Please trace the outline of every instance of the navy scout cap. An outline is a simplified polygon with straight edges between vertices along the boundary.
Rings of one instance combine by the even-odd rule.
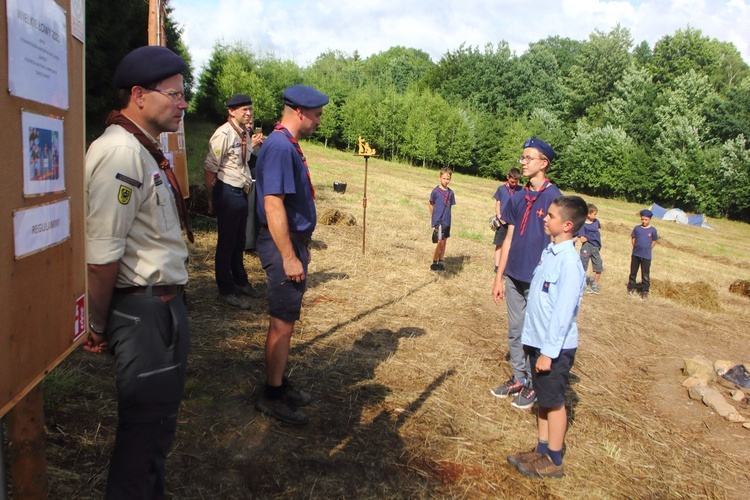
[[[252,105],[253,101],[250,97],[244,94],[237,94],[227,99],[226,106],[229,108],[235,108],[248,105]]]
[[[124,57],[115,70],[113,82],[116,87],[122,89],[128,89],[136,85],[142,85],[160,81],[183,72],[187,69],[187,65],[183,59],[166,47],[158,46],[143,46],[132,51]]]
[[[550,162],[556,158],[556,153],[552,147],[548,144],[540,139],[532,137],[525,142],[523,148],[532,148],[536,149],[546,156]]]
[[[651,210],[647,209],[644,209],[640,211],[640,216],[643,216],[651,218],[653,217],[653,213]]]
[[[305,85],[297,84],[286,88],[283,93],[284,104],[293,108],[301,107],[308,108],[314,108],[321,107],[329,103],[329,99],[326,95],[311,87]]]

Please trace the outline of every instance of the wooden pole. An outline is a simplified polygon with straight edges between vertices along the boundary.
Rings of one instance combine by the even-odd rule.
[[[160,0],[149,0],[148,36],[148,45],[152,46],[157,45],[165,46],[166,42],[164,34],[164,6]]]
[[[367,197],[367,181],[368,165],[368,161],[369,157],[365,155],[365,171],[364,184],[363,207],[363,226],[362,249],[363,255],[365,254],[366,232],[366,219]]]
[[[8,429],[9,451],[11,467],[12,486],[12,498],[19,499],[25,498],[42,499],[47,497],[47,468],[45,455],[43,401],[41,384],[38,384],[7,413],[6,420]]]

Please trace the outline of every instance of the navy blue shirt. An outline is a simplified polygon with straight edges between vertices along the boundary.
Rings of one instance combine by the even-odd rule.
[[[493,197],[495,200],[500,201],[500,207],[501,219],[507,222],[507,220],[504,216],[508,205],[513,196],[524,188],[518,185],[514,188],[510,188],[508,184],[506,183],[497,188],[495,195]]]
[[[451,207],[456,204],[455,197],[453,191],[448,188],[447,190],[443,190],[440,186],[436,186],[431,193],[430,198],[430,202],[433,206],[432,221],[432,227],[436,226],[441,221],[443,227],[451,227]]]
[[[295,147],[284,133],[280,131],[274,131],[267,137],[259,151],[256,167],[256,212],[262,224],[267,225],[267,217],[264,205],[264,195],[284,195],[284,204],[287,216],[289,231],[300,233],[306,237],[311,237],[316,225],[316,211],[307,169]]]
[[[525,189],[513,196],[503,217],[514,229],[505,274],[510,277],[529,284],[532,280],[533,272],[539,262],[540,256],[551,240],[544,230],[544,218],[553,200],[561,195],[560,190],[553,184],[549,184],[546,189],[540,192]],[[527,204],[526,197],[532,199],[538,195],[529,212],[525,228],[522,234],[522,223]]]
[[[595,221],[590,222],[587,220],[576,234],[575,236],[580,237],[586,237],[588,242],[592,244],[595,247],[599,249],[602,248],[600,231],[601,225],[597,218],[593,220]]]
[[[633,256],[651,260],[652,258],[652,242],[658,240],[658,235],[656,229],[653,227],[644,227],[640,225],[639,226],[635,226],[631,234],[631,238],[635,238],[635,241],[632,254]]]

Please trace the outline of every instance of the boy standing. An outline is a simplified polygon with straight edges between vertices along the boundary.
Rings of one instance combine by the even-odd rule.
[[[433,229],[433,241],[436,245],[433,257],[433,262],[429,269],[435,271],[444,271],[445,267],[443,261],[447,239],[450,235],[451,219],[451,207],[456,204],[454,193],[448,188],[452,175],[451,169],[446,167],[440,170],[440,185],[436,186],[432,191],[429,199],[430,205],[431,221]]]
[[[633,249],[631,257],[631,262],[629,279],[627,287],[629,295],[633,296],[637,288],[636,278],[640,266],[641,271],[641,298],[647,301],[650,287],[650,271],[652,256],[652,249],[656,244],[658,240],[658,235],[656,229],[649,224],[653,215],[652,211],[645,209],[640,212],[641,222],[641,226],[635,226],[631,234],[631,242]]]
[[[522,190],[519,184],[521,173],[520,169],[513,167],[509,171],[506,177],[506,182],[497,188],[495,195],[493,197],[495,201],[495,216],[500,220],[500,225],[495,232],[494,239],[495,250],[494,255],[494,269],[496,273],[500,264],[501,246],[507,234],[508,223],[502,215],[505,211],[513,195]]]
[[[532,382],[538,398],[538,441],[536,449],[530,452],[523,452],[508,456],[508,461],[522,473],[532,478],[559,477],[564,475],[562,460],[564,438],[567,426],[567,414],[565,406],[565,393],[578,344],[578,330],[575,322],[585,284],[585,275],[573,243],[573,236],[586,220],[587,206],[582,198],[575,196],[561,196],[553,201],[545,218],[545,231],[552,237],[552,241],[543,252],[539,264],[534,271],[529,293],[522,338],[524,349],[528,352],[532,366]]]
[[[537,399],[531,383],[531,371],[528,358],[523,349],[521,338],[530,283],[540,255],[551,239],[544,232],[544,218],[552,201],[562,194],[545,176],[550,163],[556,156],[554,149],[547,143],[537,138],[531,138],[524,143],[523,154],[519,160],[522,166],[522,174],[529,179],[523,191],[514,196],[503,215],[508,223],[508,231],[501,249],[501,257],[492,292],[494,300],[497,305],[506,300],[508,316],[508,345],[513,374],[506,383],[490,391],[495,396],[501,398],[515,396],[511,406],[521,409],[529,409]]]
[[[582,242],[580,253],[581,262],[585,273],[588,268],[589,260],[591,261],[594,274],[593,283],[586,289],[587,293],[599,294],[599,282],[603,268],[602,260],[600,255],[601,243],[601,237],[600,233],[601,225],[599,221],[596,217],[598,210],[594,204],[588,204],[588,213],[587,218],[581,229],[576,234],[576,238]],[[587,284],[590,282],[587,276]]]

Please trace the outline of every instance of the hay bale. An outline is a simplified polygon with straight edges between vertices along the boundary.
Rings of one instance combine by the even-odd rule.
[[[703,281],[695,282],[681,282],[677,283],[666,280],[651,280],[651,291],[653,295],[662,296],[673,301],[692,308],[697,308],[710,311],[720,311],[721,308],[718,291],[711,285]]]
[[[750,281],[746,280],[737,280],[729,286],[729,292],[740,295],[747,297],[750,297]]]
[[[327,225],[341,225],[343,224],[351,226],[356,225],[356,218],[337,209],[330,209],[322,214],[318,220],[320,224]]]

